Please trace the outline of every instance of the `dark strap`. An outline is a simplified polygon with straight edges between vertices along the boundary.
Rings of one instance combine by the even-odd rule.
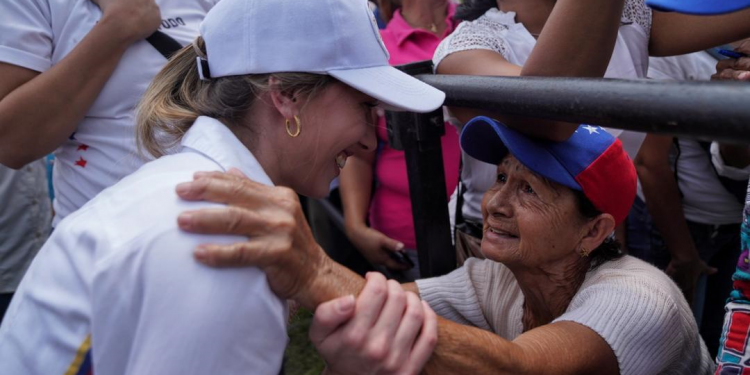
[[[145,39],[158,51],[168,60],[172,55],[184,47],[181,44],[171,37],[164,33],[160,31],[156,31]]]

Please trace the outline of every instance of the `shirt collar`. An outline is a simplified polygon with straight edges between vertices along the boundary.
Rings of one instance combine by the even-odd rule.
[[[234,167],[240,170],[248,177],[257,182],[272,186],[274,185],[257,160],[247,148],[239,140],[226,125],[213,118],[202,116],[196,119],[194,123],[183,137],[181,142],[182,146],[196,151],[211,159],[221,167],[225,172]]]
[[[387,24],[386,29],[394,35],[398,45],[400,45],[410,37],[415,34],[420,33],[427,33],[433,35],[435,35],[424,30],[412,27],[403,17],[399,8],[394,12],[392,20]],[[448,1],[447,15],[445,22],[447,26],[441,38],[441,40],[454,31],[457,23],[453,18],[457,5],[452,1]]]

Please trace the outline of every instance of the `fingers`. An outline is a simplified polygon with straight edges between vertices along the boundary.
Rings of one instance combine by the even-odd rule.
[[[321,343],[327,338],[333,334],[337,329],[351,318],[354,312],[355,303],[356,303],[354,296],[348,295],[320,304],[316,310],[309,332],[309,337],[312,342],[317,345]]]
[[[249,179],[239,177],[235,174],[231,174],[216,172],[197,172],[193,181],[179,184],[176,188],[176,192],[179,197],[185,200],[194,201],[202,200],[220,203],[241,203],[245,206],[253,206],[263,202],[270,195],[270,191],[274,188],[256,182]]]
[[[422,301],[424,316],[424,320],[419,337],[413,347],[409,361],[404,368],[405,374],[419,374],[421,370],[426,364],[434,350],[438,340],[438,328],[437,315],[429,306],[426,301]]]
[[[702,262],[703,268],[701,273],[707,275],[712,275],[717,273],[718,271],[718,269],[710,266],[704,262]]]
[[[366,275],[367,281],[357,300],[357,304],[355,310],[355,315],[344,337],[346,344],[356,348],[361,346],[365,343],[369,330],[376,322],[387,297],[387,283],[385,278],[381,273],[371,272]]]
[[[271,251],[266,244],[260,241],[250,240],[249,241],[227,245],[202,245],[195,249],[193,254],[196,260],[206,265],[213,267],[237,267],[256,266],[262,268],[274,262],[278,255]]]
[[[381,350],[387,350],[389,342],[395,336],[407,304],[407,296],[400,284],[394,280],[387,280],[388,295],[387,299],[379,317],[372,330],[376,334],[370,338],[370,345]],[[380,353],[384,358],[387,352]]]
[[[230,206],[219,208],[210,208],[194,211],[187,211],[180,214],[177,219],[179,228],[193,233],[206,234],[232,234],[249,236],[267,232],[267,227],[273,218],[265,217],[261,216],[257,211]]]
[[[381,247],[384,247],[392,251],[402,251],[405,247],[403,243],[394,239],[391,238],[383,234],[381,240]]]
[[[750,81],[750,71],[742,70],[738,70],[726,68],[711,76],[711,80],[729,80],[746,81]]]

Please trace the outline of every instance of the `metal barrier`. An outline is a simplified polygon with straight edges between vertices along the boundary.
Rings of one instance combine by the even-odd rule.
[[[750,85],[733,83],[693,82],[629,81],[605,79],[456,76],[433,75],[430,61],[399,66],[401,70],[447,93],[445,105],[489,110],[494,112],[577,123],[586,123],[637,131],[672,134],[684,137],[733,142],[750,142]],[[392,147],[405,150],[418,250],[422,277],[437,276],[451,271],[455,266],[455,253],[451,243],[440,138],[444,133],[442,110],[427,114],[401,113],[388,113],[389,140]]]

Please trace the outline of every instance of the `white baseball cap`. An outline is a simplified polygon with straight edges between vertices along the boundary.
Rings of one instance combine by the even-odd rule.
[[[366,0],[222,0],[209,11],[200,27],[200,33],[205,42],[207,59],[211,78],[239,75],[287,72],[301,72],[327,74],[352,87],[381,101],[387,109],[404,110],[423,113],[433,111],[441,106],[446,95],[442,92],[388,65],[389,54],[380,36],[376,22]]]

